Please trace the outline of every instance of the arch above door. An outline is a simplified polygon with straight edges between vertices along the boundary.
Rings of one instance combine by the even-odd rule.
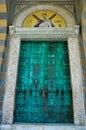
[[[24,22],[27,17],[36,12],[44,11],[45,14],[45,11],[52,12],[62,18],[62,21],[63,19],[67,27],[68,26],[72,26],[76,25],[76,21],[73,15],[65,8],[60,6],[50,5],[46,4],[48,5],[43,4],[42,5],[38,5],[27,8],[26,8],[18,13],[13,22],[13,25],[16,26],[22,27]]]

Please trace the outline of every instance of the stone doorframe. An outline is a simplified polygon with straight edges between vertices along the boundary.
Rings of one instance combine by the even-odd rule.
[[[18,64],[19,55],[20,45],[22,40],[26,40],[31,41],[29,40],[36,41],[40,40],[43,41],[59,41],[57,40],[64,41],[68,41],[69,58],[70,64],[71,83],[72,89],[72,97],[73,103],[74,121],[74,125],[84,125],[86,124],[84,103],[83,88],[82,77],[83,79],[81,64],[80,59],[79,44],[78,40],[79,32],[79,26],[75,25],[74,27],[58,28],[51,27],[39,28],[26,28],[10,26],[9,28],[10,32],[10,42],[9,55],[8,60],[6,77],[5,86],[5,93],[3,107],[3,111],[2,124],[13,124],[13,115],[14,111],[15,97],[16,81]]]

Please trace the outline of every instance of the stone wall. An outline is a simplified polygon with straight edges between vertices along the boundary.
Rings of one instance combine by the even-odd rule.
[[[79,0],[79,5],[80,19],[79,18],[80,21],[79,22],[81,26],[80,29],[81,36],[81,40],[82,40],[80,45],[81,47],[81,57],[83,72],[84,76],[83,81],[84,85],[84,89],[85,103],[85,109],[86,107],[86,0],[80,0],[82,1]]]
[[[6,1],[4,0],[0,0],[0,121],[1,123],[2,109],[3,100],[4,92],[4,78],[5,64],[4,56],[5,46],[6,39],[7,27],[7,14]]]

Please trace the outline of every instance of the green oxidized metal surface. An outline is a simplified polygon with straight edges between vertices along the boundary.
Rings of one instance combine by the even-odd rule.
[[[73,121],[72,99],[72,93],[70,79],[70,69],[69,65],[68,52],[67,43],[65,42],[42,42],[44,41],[38,42],[31,42],[25,41],[21,43],[20,53],[17,82],[16,93],[15,113],[14,122],[18,122],[45,123],[72,123]]]

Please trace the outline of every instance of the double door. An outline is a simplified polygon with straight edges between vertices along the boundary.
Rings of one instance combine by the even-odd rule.
[[[40,41],[35,42],[29,41],[24,41],[21,43],[20,52],[19,62],[18,69],[18,74],[16,88],[15,110],[14,122],[18,122],[39,123],[72,123],[73,121],[72,99],[72,94],[70,78],[70,71],[68,53],[67,43],[59,41],[60,42],[46,42]]]

